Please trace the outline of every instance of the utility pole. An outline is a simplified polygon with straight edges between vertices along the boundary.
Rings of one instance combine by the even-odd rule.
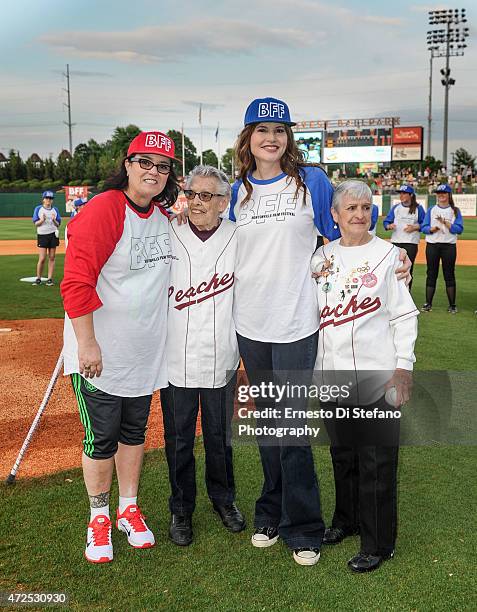
[[[63,90],[67,92],[67,102],[65,105],[67,109],[68,113],[68,121],[62,122],[68,126],[69,136],[69,151],[71,155],[73,155],[72,134],[72,130],[73,124],[71,120],[71,101],[70,86],[69,63],[66,66],[66,75],[64,72],[63,74],[66,78],[67,88]]]

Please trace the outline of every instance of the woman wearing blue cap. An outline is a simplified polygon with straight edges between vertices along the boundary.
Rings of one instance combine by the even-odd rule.
[[[426,237],[426,254],[427,266],[426,289],[426,301],[422,308],[423,311],[428,312],[432,311],[432,305],[439,269],[439,263],[442,259],[442,266],[449,306],[447,311],[452,314],[457,314],[456,301],[456,289],[455,272],[457,236],[463,232],[463,221],[461,212],[454,204],[451,187],[447,184],[441,184],[436,188],[437,204],[427,211],[421,228]]]
[[[316,246],[318,232],[332,241],[341,235],[330,213],[333,189],[326,174],[319,166],[306,163],[294,140],[289,109],[283,101],[273,98],[255,99],[247,108],[243,129],[237,141],[236,149],[239,167],[239,178],[233,186],[229,218],[237,223],[238,250],[235,271],[235,293],[234,316],[241,356],[251,384],[276,383],[282,371],[286,372],[285,381],[293,371],[300,376],[300,384],[309,384],[316,358],[318,339],[319,317],[316,287],[309,270],[310,260]],[[325,528],[321,514],[320,497],[311,448],[307,439],[286,441],[257,436],[264,475],[262,492],[255,506],[253,546],[263,548],[273,545],[280,536],[292,551],[295,561],[301,565],[313,565],[318,561]],[[279,407],[273,401],[262,397],[255,400],[257,410]],[[292,407],[306,409],[306,400],[295,401]]]
[[[414,263],[417,255],[420,238],[421,225],[425,216],[425,211],[423,207],[417,203],[415,192],[412,186],[404,184],[399,188],[400,202],[392,207],[383,223],[385,230],[392,230],[391,238],[391,242],[397,246],[405,249],[411,261],[411,275],[412,275]],[[410,292],[412,287],[412,279],[409,286]]]
[[[58,208],[53,205],[55,195],[53,191],[44,191],[42,195],[42,204],[35,207],[32,219],[37,231],[37,245],[39,249],[39,259],[37,265],[37,274],[33,285],[41,285],[41,279],[44,266],[48,255],[48,277],[46,283],[47,286],[52,286],[55,263],[56,249],[59,244],[59,236],[58,229],[61,222],[61,217]]]

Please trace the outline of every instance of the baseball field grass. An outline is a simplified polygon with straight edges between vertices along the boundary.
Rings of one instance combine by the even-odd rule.
[[[323,547],[321,561],[313,568],[302,568],[292,561],[291,552],[280,542],[269,549],[255,549],[250,544],[254,503],[261,490],[261,468],[256,445],[235,446],[237,502],[249,521],[245,533],[231,534],[225,530],[208,502],[204,482],[204,451],[200,437],[197,442],[198,498],[194,521],[194,543],[183,550],[167,539],[169,483],[164,452],[160,450],[147,453],[141,484],[140,502],[158,542],[154,550],[133,550],[117,530],[113,532],[114,563],[96,566],[87,563],[83,556],[88,506],[80,469],[37,479],[20,479],[13,488],[0,483],[0,591],[66,592],[70,610],[258,611],[323,611],[390,610],[423,611],[475,610],[475,565],[476,533],[472,525],[477,487],[475,476],[475,446],[448,446],[436,443],[427,447],[402,447],[399,468],[399,533],[395,558],[370,575],[352,575],[345,563],[359,548],[358,537],[349,538],[335,547]],[[432,311],[419,316],[419,338],[416,348],[417,370],[474,370],[477,359],[476,341],[477,267],[463,266],[457,268],[459,314],[449,315],[441,277]],[[17,279],[34,275],[37,256],[0,256],[0,319],[57,318],[63,315],[58,285],[34,287]],[[327,448],[314,448],[325,520],[330,522],[334,499],[332,468]],[[468,378],[462,373],[464,382],[455,394],[453,407],[475,415],[475,390],[467,385]],[[423,303],[425,266],[416,267],[413,293],[417,306]],[[57,256],[56,279],[62,276],[63,256]],[[117,487],[114,483],[111,508],[114,513],[117,501]]]
[[[0,218],[0,240],[25,240],[30,239],[35,240],[36,234],[32,221],[28,218]],[[465,240],[477,240],[477,217],[466,217],[464,220],[464,233],[458,238]],[[386,232],[383,227],[382,222],[384,217],[380,217],[378,223],[377,234],[382,238],[389,238],[391,232]],[[60,228],[60,238],[63,238],[65,228],[70,217],[65,217],[62,221]]]

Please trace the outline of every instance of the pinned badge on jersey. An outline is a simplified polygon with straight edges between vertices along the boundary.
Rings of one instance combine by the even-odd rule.
[[[327,293],[331,291],[332,286],[330,282],[325,282],[322,288],[322,290],[326,293]]]
[[[366,273],[361,277],[362,283],[365,287],[370,288],[374,287],[377,283],[377,278],[375,274],[371,273]]]

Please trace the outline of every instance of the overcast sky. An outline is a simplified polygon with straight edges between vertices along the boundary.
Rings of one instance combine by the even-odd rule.
[[[397,2],[338,0],[331,2],[308,0],[253,0],[249,2],[206,0],[182,1],[144,0],[112,1],[19,0],[2,4],[0,22],[1,83],[0,90],[0,151],[16,148],[24,158],[33,153],[56,156],[68,143],[63,70],[70,64],[74,146],[91,138],[101,142],[109,138],[115,126],[133,123],[146,130],[179,129],[184,122],[185,131],[199,149],[198,103],[202,103],[203,147],[218,150],[214,135],[219,122],[221,151],[232,145],[242,124],[245,108],[254,97],[275,96],[288,102],[294,121],[399,115],[402,124],[427,126],[429,80],[429,54],[427,50],[428,10],[440,8],[466,8],[470,35],[464,57],[451,58],[452,76],[457,82],[450,92],[449,153],[461,145],[477,155],[477,13],[475,0],[466,4],[419,4],[405,0]],[[434,60],[432,154],[442,156],[443,109],[444,93],[438,73],[445,60]]]

